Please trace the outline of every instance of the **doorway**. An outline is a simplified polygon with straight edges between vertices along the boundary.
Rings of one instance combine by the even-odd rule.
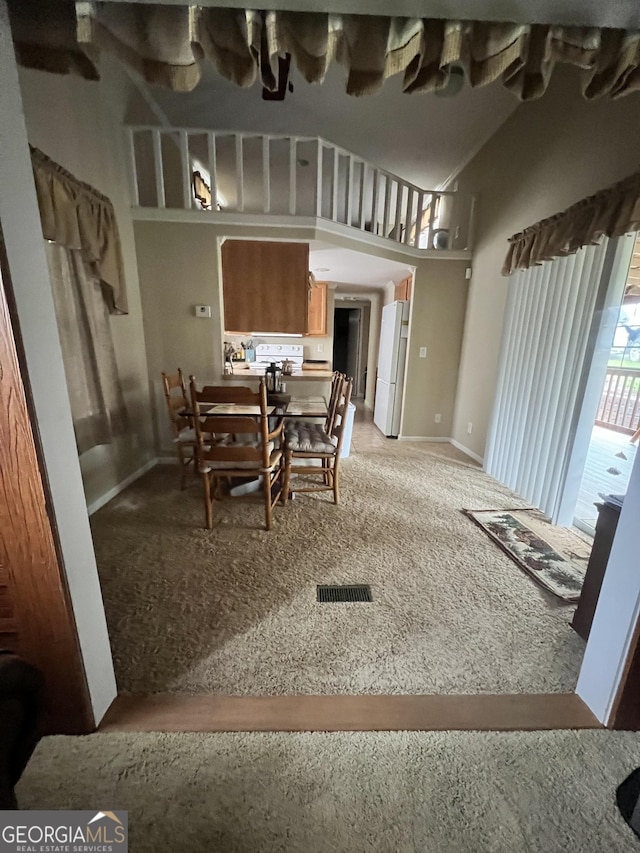
[[[370,305],[364,303],[345,306],[335,306],[334,313],[333,368],[338,371],[354,378],[354,384],[353,397],[363,398],[366,392],[367,374],[367,354],[369,338],[369,325]]]
[[[606,364],[600,383],[597,410],[592,427],[576,508],[574,524],[593,536],[598,513],[596,507],[609,495],[623,496],[626,492],[635,456],[640,422],[640,238],[636,235],[625,275],[612,282],[611,316],[602,345],[603,352],[596,359]]]

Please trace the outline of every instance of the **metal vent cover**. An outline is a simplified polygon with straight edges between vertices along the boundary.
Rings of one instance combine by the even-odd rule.
[[[323,603],[362,602],[372,602],[372,593],[369,585],[317,585],[317,601]]]

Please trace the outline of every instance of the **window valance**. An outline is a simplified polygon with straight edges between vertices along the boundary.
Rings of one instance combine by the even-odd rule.
[[[120,313],[127,313],[126,292],[121,247],[115,213],[111,201],[89,185],[79,181],[75,177],[36,148],[31,148],[32,164],[44,238],[70,249],[80,250],[85,262],[94,274],[109,288],[113,310]]]
[[[277,58],[288,52],[306,81],[321,82],[332,60],[340,63],[348,71],[347,92],[360,96],[376,91],[387,77],[402,72],[404,92],[428,92],[446,87],[453,63],[463,67],[472,88],[499,80],[522,101],[542,96],[556,63],[567,63],[583,69],[583,93],[588,99],[604,95],[617,97],[640,89],[640,31],[547,25],[343,14],[198,7],[190,4],[76,2],[75,7],[62,4],[43,4],[37,0],[14,0],[11,5],[13,31],[19,62],[32,67],[98,79],[98,55],[104,51],[115,55],[150,83],[162,84],[180,92],[193,89],[200,79],[202,62],[210,61],[222,75],[241,86],[250,86],[258,77],[269,90],[277,88]]]
[[[509,238],[510,247],[501,273],[508,275],[518,269],[526,269],[547,260],[575,253],[581,246],[596,245],[603,236],[618,237],[626,233],[640,230],[640,171],[616,184],[576,203],[563,212],[542,220]]]

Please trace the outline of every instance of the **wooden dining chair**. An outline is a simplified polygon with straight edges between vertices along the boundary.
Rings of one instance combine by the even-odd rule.
[[[308,492],[331,491],[335,505],[339,503],[339,477],[340,455],[343,443],[347,412],[353,388],[353,378],[346,378],[341,382],[332,425],[328,432],[321,424],[298,422],[287,423],[284,439],[284,481],[282,491],[282,502],[286,503],[293,492]],[[292,484],[291,475],[299,475],[308,478],[319,478],[320,482],[313,485],[296,486]],[[301,464],[295,465],[295,459],[301,460]],[[314,465],[312,460],[318,460],[319,464]]]
[[[169,414],[174,443],[176,447],[180,469],[180,479],[181,489],[186,488],[187,470],[190,464],[194,463],[194,472],[196,468],[196,436],[191,418],[185,416],[181,414],[188,406],[187,391],[182,371],[179,367],[176,374],[162,373],[163,388]]]
[[[270,530],[272,526],[272,510],[279,498],[282,484],[282,475],[280,439],[283,428],[283,418],[277,418],[275,425],[270,426],[270,416],[265,383],[262,379],[258,391],[240,395],[241,401],[226,400],[221,403],[236,403],[240,413],[244,406],[256,406],[256,414],[232,414],[216,415],[215,410],[194,419],[197,443],[198,468],[203,477],[206,527],[211,530],[213,526],[213,500],[222,498],[221,486],[225,480],[229,487],[233,478],[261,478],[265,514],[265,529]],[[199,393],[192,377],[190,387],[194,412],[199,402]],[[217,437],[211,442],[212,434]]]
[[[190,409],[194,411],[199,410],[209,404],[256,404],[256,391],[246,386],[220,385],[222,386],[206,385],[198,390],[195,376],[190,375]],[[210,433],[209,441],[222,439],[226,433]],[[210,426],[216,425],[212,420]]]
[[[336,411],[344,383],[347,377],[342,373],[338,371],[334,371],[332,378],[330,396],[327,409],[327,417],[325,425],[325,431],[330,433],[333,427],[336,415]]]
[[[245,400],[253,401],[257,392],[248,386],[242,386],[224,385],[220,386],[212,385],[204,385],[200,391],[196,391],[198,401],[201,403],[241,403]],[[190,375],[190,380],[195,378]]]
[[[336,410],[343,383],[346,379],[345,375],[335,370],[332,376],[330,396],[327,405],[327,412],[324,423],[324,428],[325,432],[330,433],[335,419]],[[293,430],[297,429],[298,427],[302,429],[308,426],[310,422],[309,417],[305,418],[288,417],[287,421],[287,425],[286,429]]]

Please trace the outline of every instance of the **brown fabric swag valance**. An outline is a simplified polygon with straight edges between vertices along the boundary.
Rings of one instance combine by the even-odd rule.
[[[269,90],[277,88],[277,58],[289,52],[306,81],[321,83],[331,62],[336,60],[348,70],[347,91],[355,96],[375,92],[387,77],[403,72],[403,90],[409,93],[439,90],[448,84],[452,63],[463,66],[470,86],[483,86],[498,79],[522,101],[543,95],[556,63],[569,63],[584,70],[583,94],[588,98],[606,95],[617,97],[640,89],[640,31],[532,24],[494,23],[438,19],[197,7],[184,5],[78,2],[76,7],[30,0],[13,0],[11,6],[13,31],[19,61],[24,65],[61,73],[75,73],[89,79],[98,79],[97,61],[102,50],[113,54],[149,81],[180,91],[192,90],[200,79],[202,61],[212,61],[219,73],[241,86],[250,86],[258,77]]]
[[[89,185],[79,181],[75,177],[36,148],[31,148],[32,164],[41,219],[43,237],[67,248],[80,250],[87,265],[100,280],[110,289],[112,309],[119,313],[127,313],[127,304],[121,247],[115,213],[111,201]]]
[[[512,236],[509,240],[510,246],[502,271],[503,275],[509,275],[517,269],[526,269],[543,261],[575,253],[583,246],[597,244],[603,236],[618,237],[626,233],[640,230],[640,171],[620,182],[573,205],[563,212],[543,220]]]

